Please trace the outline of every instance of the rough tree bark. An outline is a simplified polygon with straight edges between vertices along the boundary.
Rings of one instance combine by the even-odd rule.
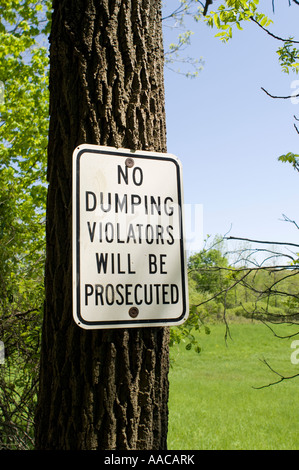
[[[72,319],[71,186],[72,153],[76,146],[86,143],[166,152],[163,70],[163,55],[160,0],[53,0],[52,28],[50,38],[50,123],[48,153],[48,170],[47,249],[45,283],[46,297],[43,327],[39,393],[36,417],[36,449],[165,449],[168,417],[168,328],[151,328],[115,330],[81,330]]]

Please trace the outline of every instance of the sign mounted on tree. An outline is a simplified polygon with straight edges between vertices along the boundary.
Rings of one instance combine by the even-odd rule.
[[[73,318],[80,327],[88,329],[113,328],[177,325],[183,323],[188,315],[188,295],[184,238],[182,178],[181,164],[175,156],[169,154],[141,151],[134,151],[85,144],[76,148],[73,154]]]

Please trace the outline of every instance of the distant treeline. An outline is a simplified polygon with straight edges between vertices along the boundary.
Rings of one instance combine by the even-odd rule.
[[[190,257],[188,263],[189,293],[191,313],[195,313],[204,320],[209,317],[221,319],[224,315],[228,318],[234,316],[278,322],[295,322],[299,315],[299,267],[295,264],[281,266],[256,266],[249,268],[245,266],[231,266],[226,256],[222,254],[221,249],[214,249],[200,252]]]

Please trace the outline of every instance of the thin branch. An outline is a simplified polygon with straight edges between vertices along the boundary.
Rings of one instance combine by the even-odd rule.
[[[287,96],[276,96],[271,94],[266,90],[262,87],[261,88],[266,94],[272,98],[277,99],[288,99],[295,98],[299,97],[299,94]]]
[[[163,21],[170,18],[175,18],[176,16],[185,12],[188,10],[192,2],[192,0],[186,5],[184,5],[182,4],[175,9],[172,13],[167,16],[163,17],[162,20]]]
[[[199,271],[203,272],[220,271],[220,270],[227,271],[235,273],[238,273],[244,271],[258,272],[259,271],[269,271],[270,274],[274,272],[276,272],[288,270],[294,270],[298,271],[296,274],[298,274],[299,273],[299,267],[297,266],[283,265],[278,265],[274,266],[258,266],[254,268],[242,267],[237,268],[229,267],[216,266],[206,267],[201,267],[188,270],[188,274]]]
[[[247,251],[249,251],[249,255],[245,258],[242,258],[238,260],[238,264],[241,261],[249,262],[253,264],[259,268],[261,268],[263,264],[264,264],[271,259],[279,258],[283,257],[288,258],[293,262],[294,262],[294,257],[285,253],[283,253],[276,251],[271,250],[264,248],[249,248],[247,249],[242,249],[238,251],[242,253],[242,254],[246,252]],[[251,260],[250,257],[251,256],[255,255],[257,253],[267,253],[271,254],[260,263],[260,264],[254,260]]]
[[[299,274],[299,270],[294,271],[296,272],[292,272],[287,274],[283,277],[282,278],[275,281],[272,284],[268,289],[269,290],[270,290],[277,284],[278,284],[283,281],[290,278],[290,277],[297,276]],[[296,294],[296,297],[298,297],[298,294]],[[278,292],[277,290],[276,292]],[[290,295],[292,295],[291,293]]]
[[[287,222],[289,222],[295,225],[298,230],[299,230],[299,226],[298,225],[295,221],[290,219],[289,217],[284,214],[282,214],[283,218],[284,219],[280,219]]]
[[[223,318],[225,325],[225,342],[227,346],[227,341],[228,337],[232,340],[233,340],[230,330],[226,315],[227,303],[227,298],[228,290],[230,289],[227,289],[225,294],[224,303],[224,307]]]
[[[299,332],[298,332],[285,336],[278,335],[270,325],[268,325],[268,323],[262,319],[260,321],[269,329],[276,338],[283,339],[289,339],[293,337],[298,336]],[[290,324],[292,324],[293,325],[295,323],[290,322]]]
[[[284,42],[294,43],[295,44],[299,44],[299,41],[293,40],[289,38],[288,39],[282,38],[278,36],[277,36],[269,31],[269,30],[264,27],[256,20],[251,15],[250,19],[255,23],[264,31],[269,35],[277,40]]]
[[[246,272],[242,278],[237,280],[234,284],[229,287],[224,289],[217,293],[215,295],[208,299],[203,301],[196,305],[196,307],[197,307],[209,302],[222,294],[227,292],[232,289],[238,284],[244,280],[250,273],[250,269],[247,273]]]
[[[255,389],[260,389],[267,388],[274,385],[281,383],[282,381],[291,379],[295,378],[299,376],[299,373],[291,376],[284,376],[273,369],[268,362],[264,359],[260,361],[262,362],[275,374],[280,377],[280,379],[274,382],[269,383],[269,384],[258,387],[252,387]]]
[[[297,244],[285,242],[278,242],[264,241],[251,239],[238,237],[229,236],[231,237],[227,237],[224,239],[231,240],[238,240],[251,242],[256,243],[264,244],[279,245],[292,246],[299,247],[299,245]]]

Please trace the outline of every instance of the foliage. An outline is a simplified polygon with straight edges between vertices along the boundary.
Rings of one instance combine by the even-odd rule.
[[[196,333],[202,331],[206,334],[210,334],[210,328],[206,325],[204,323],[199,314],[197,310],[196,305],[191,305],[189,316],[188,320],[184,324],[177,327],[171,328],[170,335],[170,342],[169,344],[171,348],[175,345],[179,345],[181,342],[185,343],[186,350],[190,350],[193,348],[196,353],[201,353],[201,348],[200,343],[197,338]]]
[[[175,31],[176,35],[167,47],[164,55],[166,67],[175,72],[183,75],[188,78],[195,78],[203,68],[203,62],[202,58],[198,59],[193,58],[188,55],[184,55],[185,51],[191,43],[191,39],[193,32],[185,27],[185,18],[190,16],[194,18],[198,14],[199,0],[178,0],[178,6],[173,11],[173,3],[171,2],[165,5],[165,15],[163,19],[164,31],[166,30]],[[176,68],[174,68],[176,63],[180,65]],[[169,7],[172,9],[167,13]],[[177,30],[181,31],[177,34]]]
[[[244,0],[228,0],[223,4],[221,4],[216,12],[213,11],[207,15],[206,20],[207,24],[211,27],[216,26],[219,31],[215,36],[218,37],[223,41],[228,41],[232,36],[234,26],[241,30],[242,30],[241,22],[245,21],[249,21],[253,19],[261,25],[261,26],[266,27],[270,25],[272,21],[267,18],[264,14],[257,11],[259,0],[248,1]]]
[[[196,288],[203,292],[217,293],[221,291],[227,283],[227,279],[220,268],[224,268],[228,266],[228,261],[219,248],[212,248],[208,249],[205,249],[198,253],[191,256],[188,262],[188,270],[190,278],[196,282]]]
[[[0,4],[0,81],[3,85],[0,107],[0,315],[1,322],[0,337],[5,347],[5,363],[0,366],[0,428],[0,447],[23,449],[30,447],[33,441],[32,421],[38,370],[39,340],[43,299],[43,276],[45,249],[46,155],[48,120],[48,67],[47,48],[40,44],[48,30],[49,1],[5,0]]]
[[[269,249],[256,249],[250,246],[234,252],[238,257],[233,263],[229,261],[230,252],[224,253],[224,244],[220,237],[216,237],[214,241],[200,252],[190,256],[188,263],[188,275],[190,314],[188,320],[182,325],[171,329],[171,346],[178,345],[183,342],[187,350],[193,350],[199,354],[202,350],[200,332],[210,334],[210,324],[216,322],[224,322],[227,326],[227,333],[229,333],[229,324],[233,321],[245,321],[249,319],[259,320],[270,324],[277,323],[299,324],[299,271],[297,267],[297,254],[292,255],[285,255]],[[264,264],[265,257],[260,265],[253,256],[262,252],[268,257],[270,264]],[[276,259],[282,260],[285,256],[287,263],[279,265],[274,264]]]
[[[243,27],[243,23],[249,21],[253,22],[271,36],[283,44],[277,51],[279,62],[282,68],[283,72],[288,73],[291,71],[298,73],[299,69],[299,50],[297,46],[298,42],[293,37],[283,38],[273,34],[267,28],[274,22],[263,13],[258,11],[259,4],[259,0],[227,0],[220,5],[216,11],[211,11],[205,18],[206,23],[211,27],[215,26],[220,31],[215,35],[226,43],[232,36],[234,27],[242,31]],[[194,17],[197,21],[201,19],[201,15],[199,14]]]
[[[213,245],[205,247],[201,252],[191,255],[188,261],[188,267],[189,302],[190,307],[188,320],[182,325],[171,329],[170,346],[184,342],[188,351],[193,348],[195,352],[200,353],[201,347],[196,333],[202,331],[206,334],[210,333],[209,327],[205,324],[205,320],[211,316],[219,317],[221,309],[221,303],[225,302],[222,292],[228,285],[229,279],[224,273],[221,268],[227,267],[228,261],[222,252],[221,241],[217,236],[212,244]]]
[[[283,162],[287,162],[291,164],[295,170],[299,171],[299,155],[291,152],[288,153],[279,157],[278,160],[282,161]]]
[[[201,346],[197,332],[202,331],[209,333],[209,325],[214,322],[224,322],[227,326],[229,334],[229,325],[231,321],[250,319],[259,320],[270,324],[285,323],[299,325],[299,270],[297,266],[298,254],[284,254],[274,248],[257,248],[248,246],[232,253],[238,258],[233,261],[229,261],[230,252],[224,252],[224,242],[217,236],[212,244],[189,258],[188,264],[190,316],[187,322],[181,326],[171,330],[172,345],[185,341],[187,349],[194,349],[197,353],[201,352]],[[262,256],[262,261],[258,262],[254,255]],[[277,264],[275,260],[279,260],[281,264]],[[264,262],[268,257],[268,263]],[[283,259],[287,260],[283,265]]]
[[[278,47],[277,53],[279,57],[279,62],[282,68],[283,72],[288,73],[290,72],[290,70],[296,73],[298,73],[299,69],[299,52],[298,48],[293,46],[293,38],[289,38],[291,39],[285,41],[283,46],[279,48]]]
[[[232,38],[235,27],[241,31],[245,22],[253,22],[271,36],[283,44],[277,48],[278,60],[284,73],[299,72],[299,50],[297,46],[298,42],[293,37],[283,38],[277,36],[269,31],[268,27],[274,22],[258,9],[260,4],[259,0],[226,0],[219,5],[217,10],[209,11],[207,15],[203,16],[203,3],[198,0],[179,0],[177,8],[166,15],[164,19],[168,27],[173,28],[180,28],[185,31],[178,34],[177,39],[169,45],[169,48],[165,54],[166,66],[172,69],[172,63],[177,62],[191,65],[194,71],[183,72],[179,69],[175,71],[182,73],[188,77],[196,77],[203,66],[203,60],[185,57],[181,54],[190,43],[193,31],[184,27],[184,19],[191,16],[196,22],[203,21],[210,27],[216,27],[218,31],[215,36],[225,43]],[[169,20],[173,23],[169,26]]]
[[[234,314],[249,318],[257,319],[274,323],[291,323],[298,324],[299,310],[299,298],[298,294],[299,282],[299,270],[290,266],[281,267],[269,266],[236,272],[236,277],[238,276],[240,281],[235,287],[235,304],[227,309],[226,315]]]

